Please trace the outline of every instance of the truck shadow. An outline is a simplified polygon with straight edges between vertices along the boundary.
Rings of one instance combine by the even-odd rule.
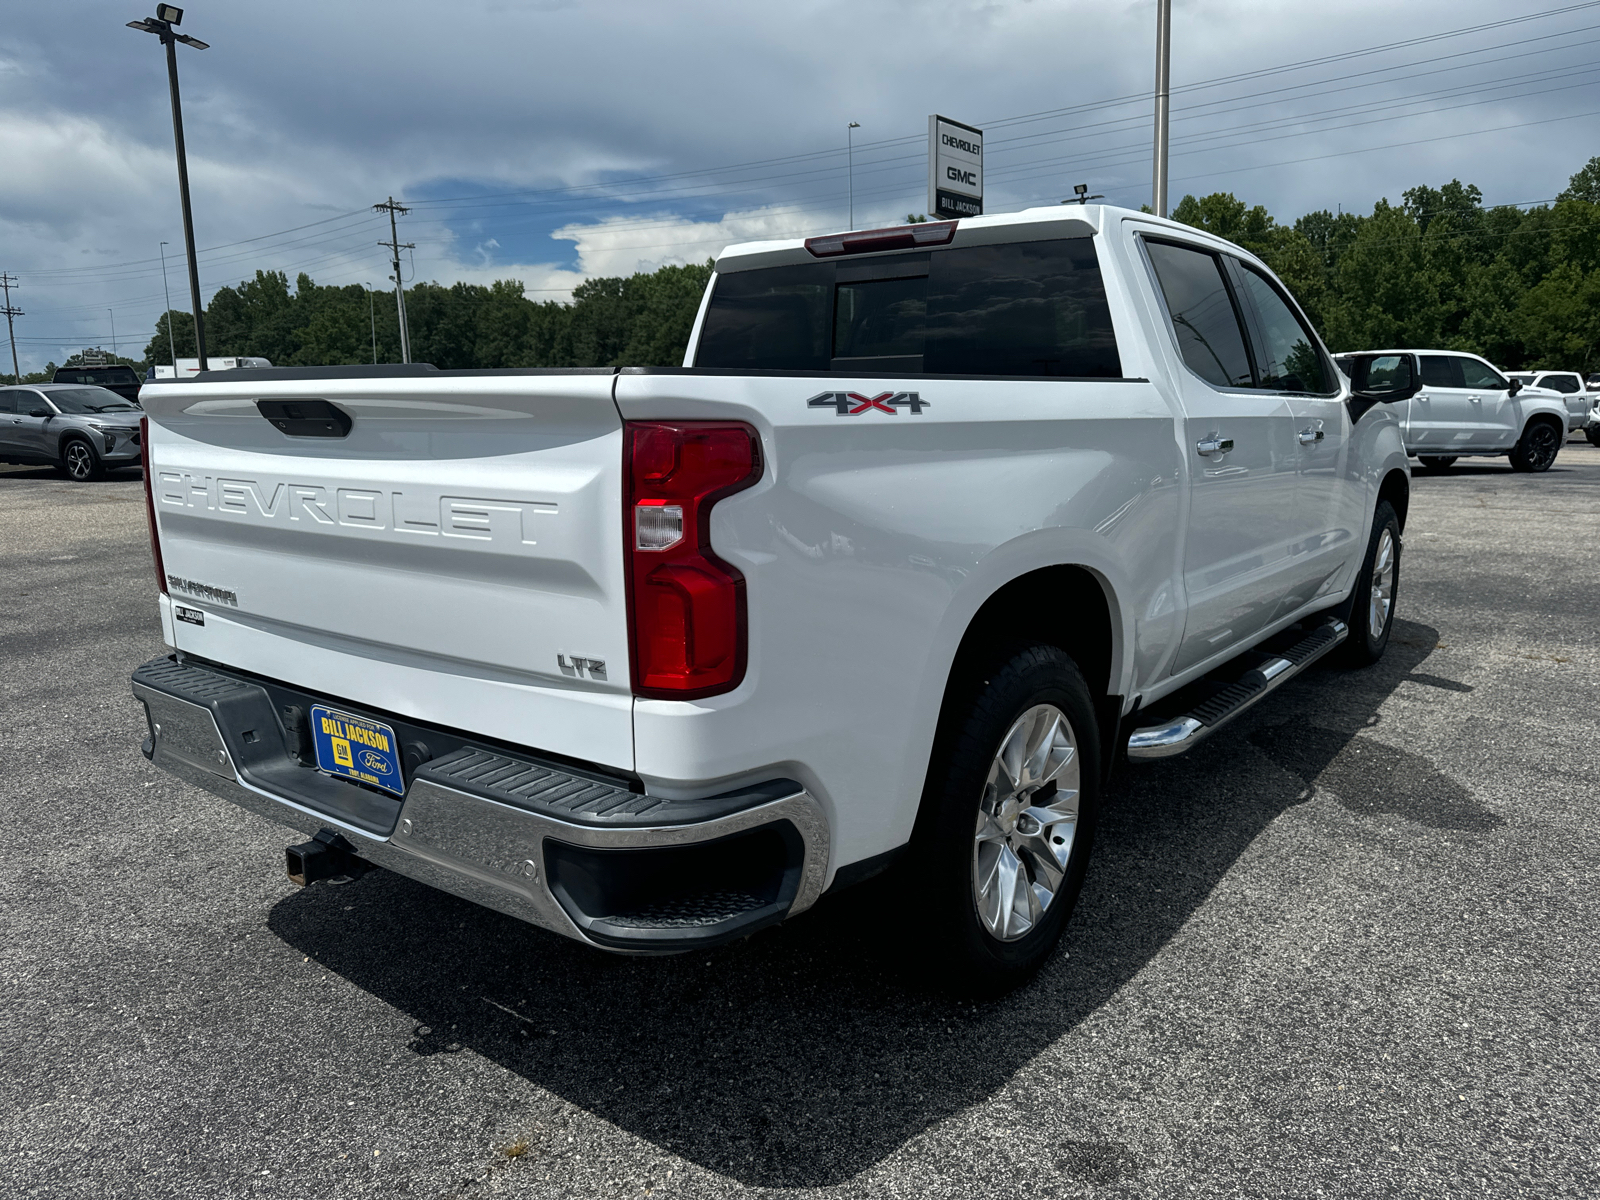
[[[413,1053],[473,1051],[638,1138],[746,1185],[776,1188],[825,1186],[853,1178],[931,1127],[1004,1088],[1021,1068],[1096,1011],[1169,942],[1268,823],[1321,789],[1359,816],[1486,833],[1501,821],[1424,759],[1358,735],[1376,721],[1379,704],[1403,682],[1439,689],[1442,702],[1465,685],[1416,671],[1438,642],[1433,628],[1398,621],[1386,660],[1367,671],[1322,670],[1283,689],[1269,719],[1252,714],[1183,760],[1124,772],[1110,791],[1086,888],[1061,950],[1034,983],[999,1001],[975,1005],[921,988],[897,951],[895,931],[913,917],[892,885],[871,883],[831,899],[793,923],[714,952],[663,959],[609,957],[381,871],[330,894],[325,884],[288,897],[273,909],[269,927],[287,943],[414,1020]],[[1085,1141],[1058,1147],[1078,1178],[1110,1182],[1139,1168],[1124,1147]],[[539,1154],[546,1131],[530,1114],[529,1147]]]

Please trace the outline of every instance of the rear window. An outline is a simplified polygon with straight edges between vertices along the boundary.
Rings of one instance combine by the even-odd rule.
[[[695,362],[698,367],[753,370],[776,369],[871,373],[1116,378],[1123,372],[1092,239],[1076,238],[960,248],[871,259],[767,268],[719,276],[702,329]]]
[[[57,370],[53,377],[53,382],[104,386],[108,385],[123,386],[131,385],[136,387],[141,382],[133,369],[124,367],[114,368],[65,368]]]

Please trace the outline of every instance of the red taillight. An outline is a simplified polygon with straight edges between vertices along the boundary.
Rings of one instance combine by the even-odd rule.
[[[159,589],[162,594],[167,594],[167,585],[158,533],[153,495],[153,486],[150,451],[150,431],[148,417],[140,416],[140,436],[141,460],[150,542]]]
[[[709,540],[710,509],[719,500],[758,481],[761,473],[760,444],[754,429],[741,422],[627,422],[624,435],[624,462],[627,492],[625,513],[633,690],[642,697],[692,699],[730,690],[743,679],[746,656],[745,600],[743,575],[713,554]]]
[[[805,240],[805,247],[814,257],[831,257],[858,253],[877,252],[948,244],[953,238],[958,222],[925,222],[911,225],[814,237]]]

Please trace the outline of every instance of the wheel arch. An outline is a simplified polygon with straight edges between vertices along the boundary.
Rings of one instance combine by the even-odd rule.
[[[941,747],[948,747],[952,723],[960,718],[962,706],[981,682],[981,672],[1008,648],[1031,644],[1053,644],[1067,653],[1079,667],[1096,705],[1102,772],[1108,771],[1121,718],[1122,697],[1113,693],[1122,668],[1120,612],[1112,586],[1099,572],[1079,564],[1056,564],[1027,571],[993,590],[966,624],[947,675],[940,704],[933,751],[929,759],[929,779],[941,766]]]
[[[1410,482],[1408,474],[1403,470],[1396,468],[1388,471],[1381,482],[1377,496],[1377,503],[1388,501],[1395,510],[1401,530],[1405,529],[1409,504]]]

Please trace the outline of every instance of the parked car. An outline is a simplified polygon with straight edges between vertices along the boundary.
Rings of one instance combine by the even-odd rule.
[[[1594,397],[1592,405],[1584,425],[1584,431],[1587,441],[1593,446],[1600,447],[1600,397]]]
[[[0,387],[0,461],[15,464],[49,464],[79,483],[98,478],[106,468],[134,465],[140,460],[140,407],[117,393],[104,388],[54,383]]]
[[[1406,356],[1418,372],[1422,388],[1394,412],[1401,422],[1406,449],[1429,471],[1444,471],[1462,456],[1507,456],[1515,470],[1543,472],[1553,465],[1568,429],[1569,413],[1564,397],[1552,391],[1525,389],[1520,381],[1510,380],[1482,358],[1467,353],[1425,350],[1393,350],[1341,356],[1337,360],[1347,373],[1358,359],[1376,354]]]
[[[1375,390],[1354,394],[1289,293],[1257,257],[1199,230],[1123,208],[1055,208],[732,247],[720,255],[682,368],[473,372],[411,366],[265,371],[146,387],[149,506],[164,637],[178,654],[139,666],[131,683],[149,718],[145,753],[157,766],[310,836],[289,851],[290,876],[304,884],[372,861],[593,946],[620,951],[677,951],[718,944],[804,911],[820,897],[900,863],[894,921],[930,946],[929,965],[986,990],[1017,982],[1051,953],[1081,888],[1106,773],[1120,756],[1151,761],[1186,751],[1332,651],[1354,666],[1379,659],[1392,632],[1410,476],[1397,413],[1418,385],[1409,357],[1369,356],[1351,365]]]
[[[136,371],[126,366],[107,366],[103,367],[63,367],[56,370],[52,378],[54,383],[102,387],[112,391],[133,404],[137,404],[142,382]]]
[[[1567,412],[1567,433],[1583,429],[1592,406],[1592,399],[1586,388],[1583,376],[1576,372],[1558,371],[1506,372],[1508,379],[1518,380],[1526,387],[1536,388],[1563,396]]]

